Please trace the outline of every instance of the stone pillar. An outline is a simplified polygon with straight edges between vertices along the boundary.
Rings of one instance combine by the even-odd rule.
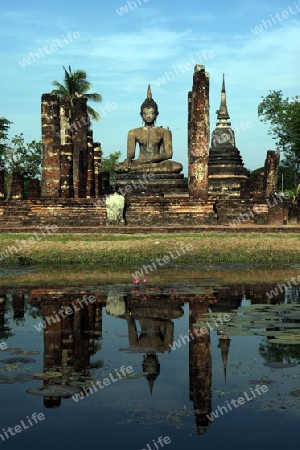
[[[60,186],[60,129],[59,106],[59,101],[57,96],[53,94],[42,94],[42,101],[41,111],[42,119],[42,179],[41,194],[43,198],[59,198]]]
[[[88,130],[88,142],[87,147],[88,151],[87,168],[87,177],[86,196],[87,198],[91,198],[95,197],[95,188],[94,167],[94,151],[93,138],[93,134],[92,130]]]
[[[88,128],[87,101],[87,97],[79,97],[74,99],[72,122],[74,124],[73,139],[73,176],[74,198],[82,198],[86,197],[87,173],[88,147],[87,146],[88,142],[87,135]]]
[[[60,169],[60,198],[73,198],[73,147],[71,143],[67,143],[61,146]]]
[[[4,183],[4,170],[0,170],[0,203],[2,200],[3,202],[5,198]]]
[[[24,178],[22,174],[16,173],[14,172],[12,175],[11,194],[12,199],[17,200],[22,200],[24,196]]]
[[[209,115],[209,74],[205,72],[205,67],[201,65],[195,65],[193,80],[193,86],[192,90],[188,95],[188,161],[189,167],[188,171],[189,185],[189,195],[195,197],[206,200],[208,192],[208,171],[210,130]]]
[[[268,150],[264,168],[264,174],[263,187],[266,198],[269,198],[271,194],[277,191],[278,175],[278,169],[280,156],[279,152]]]
[[[95,143],[93,144],[94,150],[93,154],[94,156],[94,170],[95,190],[95,198],[98,198],[100,194],[101,195],[102,191],[102,187],[101,168],[102,170],[101,161],[102,152],[101,149],[101,144],[99,143]]]
[[[35,199],[39,198],[40,194],[40,186],[39,179],[29,179],[28,188],[28,199]]]
[[[59,98],[59,125],[60,143],[63,145],[71,142],[72,138],[71,138],[73,127],[74,129],[74,124],[70,123],[72,114],[70,100],[70,99],[65,97],[63,98]]]
[[[102,192],[104,191],[108,191],[109,189],[109,174],[110,176],[109,172],[102,172],[101,174],[101,178]]]

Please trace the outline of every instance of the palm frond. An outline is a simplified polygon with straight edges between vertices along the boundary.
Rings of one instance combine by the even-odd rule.
[[[81,94],[84,94],[88,100],[96,102],[101,102],[102,98],[101,94],[93,93],[87,93],[91,88],[91,83],[87,79],[87,73],[83,70],[77,70],[72,72],[70,65],[68,71],[63,65],[64,73],[64,85],[55,80],[52,84],[57,88],[52,91],[52,93],[61,96],[68,97],[70,100],[72,108],[73,106],[73,98]],[[100,114],[98,113],[92,108],[88,105],[87,109],[91,119],[96,120],[100,120]]]
[[[88,100],[96,102],[102,102],[102,95],[97,93],[89,93],[85,94],[88,99]]]
[[[101,117],[100,114],[91,107],[88,104],[87,109],[87,111],[92,120],[98,121],[100,118]]]

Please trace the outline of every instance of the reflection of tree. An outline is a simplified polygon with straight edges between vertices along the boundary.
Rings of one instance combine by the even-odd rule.
[[[300,363],[300,346],[298,345],[278,344],[270,343],[266,336],[262,341],[259,346],[259,353],[267,362],[271,362],[290,363],[294,362]]]

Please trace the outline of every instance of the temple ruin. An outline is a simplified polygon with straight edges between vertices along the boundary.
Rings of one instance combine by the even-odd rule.
[[[154,126],[159,111],[149,85],[146,100],[142,103],[140,113],[145,125],[128,131],[127,159],[116,165],[115,192],[125,198],[124,213],[115,212],[120,222],[107,220],[106,200],[113,192],[108,179],[108,174],[101,171],[101,144],[94,141],[87,110],[87,100],[85,96],[79,96],[73,99],[61,98],[53,94],[42,94],[41,110],[42,132],[42,180],[30,180],[25,200],[23,177],[18,174],[13,175],[11,199],[4,200],[4,171],[0,170],[0,226],[37,226],[45,224],[55,224],[61,227],[104,227],[109,232],[115,224],[125,231],[127,227],[186,227],[204,225],[284,225],[288,223],[298,223],[300,219],[299,208],[294,205],[292,218],[289,198],[281,197],[274,202],[278,177],[279,153],[268,150],[263,172],[250,179],[249,172],[244,166],[229,119],[224,76],[222,81],[220,107],[217,113],[217,123],[210,137],[210,76],[202,65],[195,65],[192,88],[188,95],[188,127],[187,131],[188,185],[184,182],[181,163],[172,160],[172,130]],[[137,146],[140,156],[135,157]]]

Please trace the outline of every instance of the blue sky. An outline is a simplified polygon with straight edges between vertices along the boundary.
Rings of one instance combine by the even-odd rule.
[[[247,168],[252,170],[263,165],[267,149],[275,149],[274,140],[267,134],[268,126],[260,122],[257,116],[257,107],[261,99],[272,90],[282,90],[285,97],[300,94],[299,71],[300,0],[279,0],[237,0],[202,2],[198,0],[137,0],[133,1],[115,0],[104,2],[70,0],[45,2],[34,0],[2,0],[0,7],[2,71],[1,115],[12,121],[11,135],[23,132],[27,141],[41,139],[40,106],[41,94],[52,91],[52,80],[63,81],[63,66],[86,70],[94,92],[102,93],[103,104],[90,104],[103,115],[99,122],[93,124],[94,140],[101,142],[104,155],[117,150],[122,151],[122,160],[126,157],[127,130],[142,125],[139,109],[146,96],[147,84],[151,84],[154,101],[158,103],[160,114],[156,124],[171,128],[173,136],[173,159],[182,163],[187,174],[187,95],[192,86],[193,63],[202,63],[210,75],[210,119],[212,132],[216,122],[215,111],[219,108],[222,74],[225,73],[228,107],[232,125],[236,132],[236,142]],[[240,122],[248,123],[243,132]]]

